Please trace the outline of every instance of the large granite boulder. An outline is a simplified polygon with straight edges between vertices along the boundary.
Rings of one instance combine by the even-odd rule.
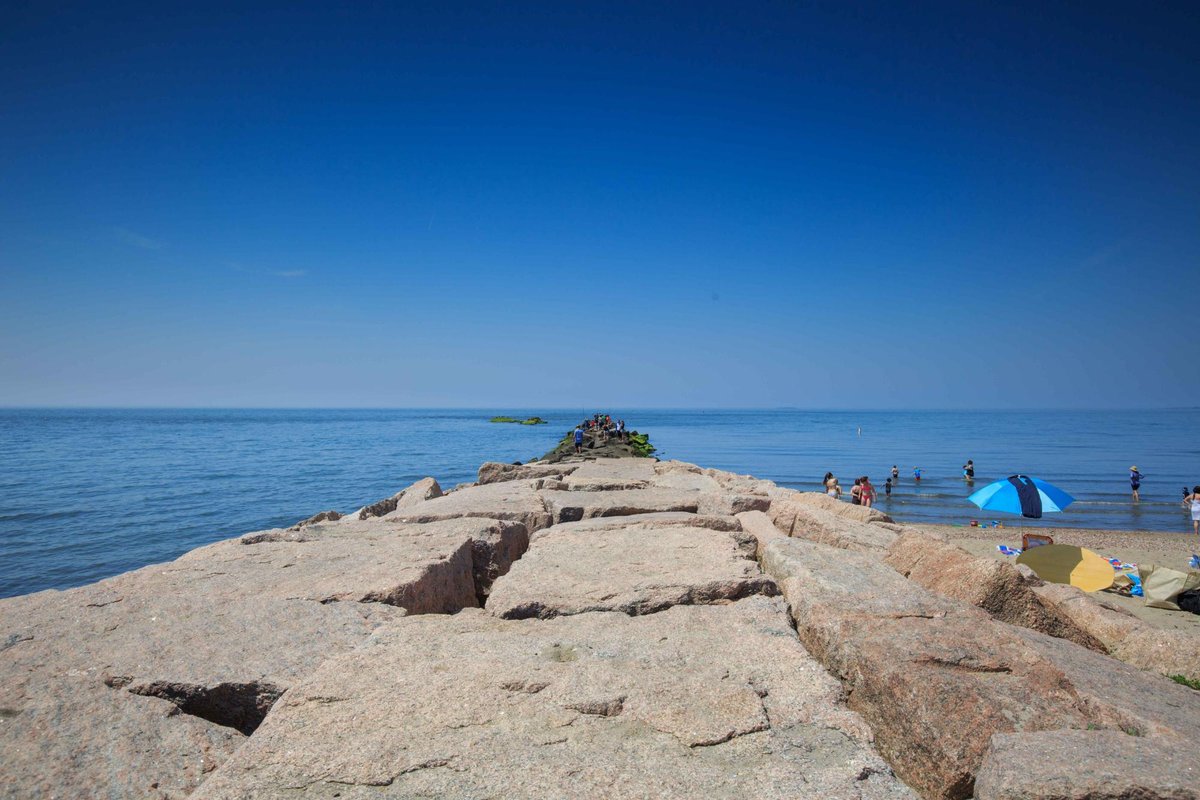
[[[389,498],[377,502],[360,509],[355,516],[359,520],[365,520],[376,517],[381,517],[394,511],[398,508],[410,507],[423,501],[442,496],[443,492],[437,481],[430,476],[420,480]]]
[[[495,615],[510,619],[543,618],[597,611],[617,611],[628,614],[650,614],[675,605],[722,602],[755,594],[775,594],[774,582],[762,574],[754,557],[754,539],[740,532],[646,522],[603,530],[580,530],[558,525],[541,532],[523,558],[493,588],[486,607]]]
[[[256,728],[280,694],[326,659],[360,644],[381,624],[411,613],[448,612],[477,605],[489,585],[523,551],[528,536],[520,523],[465,518],[427,525],[398,525],[375,521],[312,524],[299,531],[272,531],[206,546],[177,559],[73,590],[0,600],[0,753],[0,797],[182,797]]]
[[[550,464],[534,463],[522,465],[497,462],[487,462],[479,467],[477,481],[478,485],[511,481],[528,481],[532,479],[555,477],[560,478],[570,474],[579,466],[572,464]]]
[[[767,513],[759,511],[740,512],[736,517],[741,526],[742,530],[754,537],[756,542],[755,554],[760,560],[766,547],[772,540],[787,538],[786,534],[775,525]]]
[[[449,617],[412,617],[386,628],[357,650],[331,660],[281,701],[255,736],[194,795],[197,800],[414,797],[463,798],[683,798],[812,797],[875,800],[913,797],[871,748],[867,729],[842,703],[840,687],[800,647],[777,600],[758,597],[723,606],[674,607],[652,616],[592,613],[549,620],[507,621],[473,610]]]
[[[347,650],[365,640],[381,623],[403,617],[404,609],[376,603],[321,603],[299,598],[255,597],[253,583],[240,598],[221,593],[207,598],[201,586],[172,589],[153,567],[67,592],[52,591],[0,601],[1,639],[9,644],[0,654],[0,798],[184,797],[245,739],[282,692],[332,654]]]
[[[725,515],[710,515],[681,512],[652,512],[625,516],[595,517],[573,522],[562,523],[538,531],[531,535],[530,540],[534,542],[546,535],[568,532],[591,533],[627,528],[635,526],[667,527],[674,526],[705,528],[718,531],[737,532],[742,531],[742,524],[737,517]]]
[[[772,494],[768,513],[777,527],[790,536],[849,550],[884,553],[890,549],[897,535],[894,530],[858,519],[852,515],[836,513],[838,508],[857,508],[864,512],[874,513],[871,509],[840,502],[826,496],[780,490]],[[814,501],[815,497],[829,502]]]
[[[1168,676],[1182,675],[1193,680],[1200,680],[1200,637],[1188,630],[1166,630],[1150,625],[1104,597],[1090,595],[1072,586],[1039,582],[1030,587],[1042,602],[1099,642],[1110,655],[1142,669]]]
[[[543,491],[542,495],[555,523],[568,522],[595,517],[624,516],[657,512],[681,512],[696,513],[699,509],[702,495],[696,492],[674,489],[647,488],[603,491]]]
[[[1045,730],[1119,730],[1178,743],[1200,738],[1200,694],[1146,674],[1065,640],[998,622],[979,609],[923,589],[879,561],[877,557],[791,538],[772,540],[763,548],[764,571],[775,577],[790,606],[802,642],[848,687],[852,708],[860,712],[875,732],[877,746],[901,776],[927,797],[959,800],[973,796],[976,777],[994,735]],[[1067,753],[1043,752],[1041,757],[1066,763]]]
[[[650,459],[623,459],[605,458],[585,462],[573,470],[564,480],[566,490],[574,491],[603,492],[615,490],[646,488],[655,474],[655,462]]]
[[[514,480],[465,487],[440,497],[431,499],[391,512],[384,519],[400,522],[426,523],[468,517],[478,517],[519,522],[523,524],[529,533],[552,524],[552,515],[540,493],[526,483]]]
[[[1120,731],[1094,731],[1058,730],[1017,734],[995,734],[975,782],[975,800],[1133,800],[1142,798],[1164,800],[1197,800],[1200,796],[1200,765],[1194,748],[1187,743],[1154,740]]]
[[[950,542],[944,535],[904,528],[888,551],[886,563],[923,587],[984,609],[997,619],[1043,632],[1049,635],[1067,639],[1094,650],[1105,652],[1103,644],[1072,621],[1052,604],[1044,602],[1026,577],[1013,564],[976,556]]]

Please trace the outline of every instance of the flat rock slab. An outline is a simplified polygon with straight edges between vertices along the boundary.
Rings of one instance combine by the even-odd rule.
[[[531,535],[530,540],[535,541],[550,533],[574,532],[580,533],[606,531],[637,526],[666,527],[674,526],[706,528],[719,531],[738,532],[742,530],[742,524],[737,517],[726,515],[708,515],[683,512],[653,512],[643,514],[609,517],[595,517],[574,522],[561,523],[538,531]]]
[[[648,488],[601,491],[563,491],[549,490],[540,492],[556,523],[569,522],[596,517],[621,516],[659,512],[681,512],[696,513],[699,509],[703,495],[688,490]]]
[[[590,531],[558,526],[545,530],[522,559],[494,586],[486,608],[494,614],[509,619],[544,618],[595,611],[617,611],[629,614],[650,614],[675,605],[712,603],[745,597],[752,594],[775,594],[774,581],[762,574],[754,557],[754,539],[743,533],[684,526],[646,523]]]
[[[566,488],[573,491],[606,491],[647,487],[655,476],[655,460],[646,458],[613,459],[609,458],[584,462],[576,467],[564,480]]]
[[[1180,744],[1200,738],[1200,694],[1064,640],[999,622],[973,606],[931,593],[901,576],[874,556],[789,538],[771,540],[763,550],[763,569],[776,578],[790,606],[802,642],[851,690],[851,704],[871,725],[879,748],[901,776],[927,797],[959,800],[972,796],[976,778],[994,735],[1052,730],[1119,731]],[[1052,763],[1069,764],[1070,752],[1043,751],[1039,757]],[[1131,762],[1123,768],[1136,772],[1138,765]]]
[[[7,690],[0,704],[0,797],[5,800],[119,798],[185,798],[213,771],[247,739],[237,730],[181,713],[174,703],[154,697],[140,697],[103,686],[95,672],[69,670],[59,674],[39,676],[36,695],[13,698]]]
[[[452,617],[410,617],[384,629],[361,648],[331,660],[279,703],[255,736],[193,795],[198,800],[303,798],[682,798],[813,797],[871,799],[914,797],[871,749],[863,722],[842,705],[840,687],[808,656],[793,634],[779,600],[757,597],[724,606],[679,607],[648,617],[595,613],[551,620],[507,621],[470,609]]]
[[[576,469],[579,465],[533,463],[524,465],[495,462],[487,462],[479,467],[477,483],[486,484],[510,481],[527,481],[533,479],[567,476]]]
[[[64,592],[46,592],[0,603],[5,641],[13,641],[0,655],[0,797],[182,797],[243,741],[283,690],[330,655],[360,644],[383,622],[403,618],[404,610],[387,605],[271,599],[213,602],[182,592],[171,594],[139,593],[130,580],[115,580]]]
[[[197,549],[180,558],[66,592],[51,591],[0,601],[0,720],[0,785],[25,797],[31,775],[43,775],[56,796],[156,797],[149,787],[156,783],[167,796],[183,796],[254,729],[281,693],[329,657],[361,644],[380,624],[414,613],[455,611],[479,603],[478,580],[488,583],[522,552],[528,539],[522,524],[471,519],[409,526],[372,521],[315,523],[298,531],[267,531]]]
[[[1134,798],[1161,798],[1165,800],[1195,800],[1200,797],[1200,762],[1194,749],[1183,743],[1153,740],[1119,731],[1048,731],[1016,735],[996,734],[976,781],[976,800],[1130,800]],[[1047,759],[1046,753],[1053,753],[1057,758]]]
[[[446,495],[396,510],[382,519],[399,522],[426,523],[468,517],[485,518],[521,522],[529,533],[550,525],[552,521],[551,514],[541,494],[526,483],[518,481],[505,481],[461,488]]]

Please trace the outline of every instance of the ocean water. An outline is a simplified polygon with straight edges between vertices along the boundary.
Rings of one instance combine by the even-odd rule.
[[[327,508],[349,511],[389,495],[417,479],[432,474],[447,488],[473,479],[480,462],[528,460],[550,449],[586,410],[508,409],[486,410],[0,410],[0,596],[73,586],[174,557],[192,548],[249,531],[286,525]],[[827,469],[838,475],[847,493],[856,475],[868,474],[880,491],[879,507],[903,521],[958,523],[993,519],[964,500],[971,490],[960,475],[967,458],[976,461],[976,488],[1019,471],[1052,481],[1078,498],[1065,513],[1046,517],[1050,525],[1162,531],[1191,530],[1181,502],[1182,487],[1200,484],[1200,409],[1158,411],[916,412],[614,410],[634,429],[649,433],[661,456],[768,478],[791,488],[817,490]],[[498,414],[541,415],[552,424],[541,426],[491,424],[488,417]],[[1140,505],[1131,504],[1126,471],[1135,463],[1145,474]],[[883,480],[894,463],[902,477],[890,500],[883,497]],[[919,487],[909,477],[917,464],[924,470]]]

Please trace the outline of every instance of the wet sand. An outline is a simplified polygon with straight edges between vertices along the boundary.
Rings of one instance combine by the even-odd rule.
[[[1037,533],[1051,536],[1056,543],[1084,547],[1101,555],[1140,565],[1153,564],[1188,572],[1188,561],[1192,554],[1200,552],[1200,540],[1191,534],[1138,531],[1116,531],[1091,529],[1014,527],[993,528],[925,524],[914,526],[942,533],[950,537],[960,546],[976,555],[1015,562],[1015,557],[1006,557],[997,550],[999,544],[1020,548],[1022,533]],[[1122,596],[1113,592],[1103,592],[1102,596],[1157,627],[1188,630],[1200,635],[1200,615],[1145,606],[1142,598]]]

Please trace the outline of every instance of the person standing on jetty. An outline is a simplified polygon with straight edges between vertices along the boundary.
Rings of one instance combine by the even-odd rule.
[[[576,454],[581,454],[583,449],[583,440],[584,434],[582,426],[577,426],[574,432],[574,446]]]
[[[1143,476],[1136,466],[1131,466],[1129,475],[1132,494],[1132,498],[1134,502],[1140,502],[1140,493],[1139,495],[1140,486]]]

